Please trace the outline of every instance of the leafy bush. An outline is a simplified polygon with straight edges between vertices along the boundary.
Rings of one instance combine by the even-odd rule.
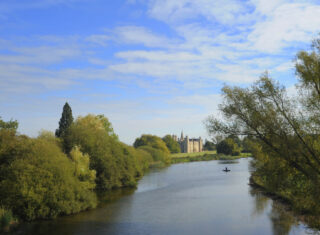
[[[153,148],[150,146],[142,146],[137,149],[143,150],[149,153],[152,157],[153,161],[158,162],[158,161],[162,162],[166,164],[169,164],[171,160],[170,157],[171,156],[167,153],[155,148]]]
[[[94,115],[86,115],[88,116],[76,118],[77,119],[70,128],[70,134],[71,142],[75,145],[80,146],[82,152],[87,153],[90,157],[90,168],[95,170],[97,174],[96,182],[98,189],[103,190],[126,186],[132,186],[136,185],[137,177],[142,175],[145,162],[141,162],[136,151],[120,142],[114,133],[110,123],[109,123],[108,119],[101,115],[96,116]]]
[[[75,163],[66,156],[55,142],[49,141],[42,138],[36,139],[32,139],[21,136],[15,136],[9,133],[3,133],[0,130],[0,143],[1,147],[0,157],[1,161],[0,170],[0,199],[3,205],[12,209],[14,214],[25,220],[32,220],[38,218],[52,218],[64,214],[72,214],[86,209],[95,207],[97,203],[96,196],[92,190],[93,186],[88,187],[86,180],[81,180],[76,176]],[[6,135],[11,138],[5,139]]]
[[[204,145],[203,148],[204,151],[209,151],[216,150],[216,147],[214,143],[210,141],[207,140]]]
[[[161,139],[165,142],[165,143],[171,154],[172,153],[180,153],[181,151],[181,149],[179,143],[173,139],[171,135],[167,135]]]
[[[136,139],[134,143],[134,147],[137,148],[143,146],[149,146],[155,149],[157,149],[167,154],[171,153],[170,152],[166,145],[166,144],[160,137],[152,135],[142,135],[141,137]]]
[[[2,207],[0,207],[0,231],[5,229],[7,227],[14,222],[18,221],[14,218],[11,210],[8,210]]]
[[[218,143],[216,147],[217,149],[217,153],[220,153],[228,155],[236,156],[240,155],[241,152],[239,147],[238,146],[234,141],[234,140],[230,138],[226,138],[228,139],[223,140],[219,143]]]

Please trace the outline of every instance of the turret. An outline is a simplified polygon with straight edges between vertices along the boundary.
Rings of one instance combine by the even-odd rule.
[[[184,138],[183,135],[183,130],[181,133],[181,140],[182,142]]]

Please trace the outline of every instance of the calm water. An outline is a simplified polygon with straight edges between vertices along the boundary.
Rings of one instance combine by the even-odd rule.
[[[155,170],[149,173],[140,181],[137,190],[118,190],[103,196],[103,202],[99,208],[72,216],[65,217],[50,221],[44,221],[28,224],[24,224],[16,228],[15,234],[58,234],[62,235],[103,234],[130,234],[134,235],[143,234],[159,234],[163,235],[172,234],[216,234],[220,235],[229,234],[311,234],[315,232],[298,223],[295,218],[280,205],[265,197],[248,186],[249,172],[249,159],[241,159],[233,162],[219,161],[184,163],[173,165],[165,169]],[[226,173],[221,170],[227,166],[232,170]]]

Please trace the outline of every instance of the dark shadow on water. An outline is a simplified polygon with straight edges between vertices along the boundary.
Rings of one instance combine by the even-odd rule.
[[[239,162],[239,160],[218,160],[218,164],[238,164]]]
[[[137,188],[133,187],[129,188],[129,187],[127,188],[120,188],[107,191],[98,192],[97,195],[99,199],[100,203],[100,205],[105,205],[103,204],[113,202],[123,197],[124,196],[128,196],[133,194]]]
[[[76,215],[63,216],[50,220],[42,220],[31,222],[25,222],[18,225],[12,228],[10,232],[4,234],[32,234],[36,235],[40,234],[51,235],[60,235],[91,234],[92,231],[95,231],[95,234],[106,234],[106,228],[112,232],[112,230],[115,226],[115,223],[109,223],[114,225],[113,227],[107,222],[117,215],[117,210],[110,211],[103,209],[106,205],[111,204],[119,200],[131,195],[135,192],[136,188],[120,188],[108,191],[102,192],[97,193],[100,202],[97,208],[75,214]]]

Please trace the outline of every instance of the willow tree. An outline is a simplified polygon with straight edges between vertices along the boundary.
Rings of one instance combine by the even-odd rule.
[[[314,41],[310,52],[302,51],[297,54],[296,61],[296,73],[299,79],[297,86],[299,93],[299,97],[290,97],[287,93],[286,88],[270,78],[268,73],[263,74],[258,81],[248,88],[226,86],[222,88],[223,98],[223,102],[219,107],[224,119],[217,119],[210,115],[206,121],[206,126],[209,133],[215,134],[247,136],[254,140],[256,144],[256,150],[260,150],[262,160],[272,162],[274,171],[273,173],[283,165],[282,171],[290,169],[292,173],[310,181],[314,185],[318,185],[320,178],[320,86],[320,39]],[[273,172],[269,172],[270,178]],[[278,174],[282,173],[279,169]],[[314,190],[319,187],[313,187]]]

